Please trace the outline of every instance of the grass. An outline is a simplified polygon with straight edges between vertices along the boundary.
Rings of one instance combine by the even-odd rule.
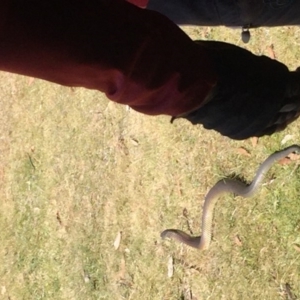
[[[161,241],[159,234],[165,228],[181,228],[199,234],[203,199],[208,190],[223,176],[241,175],[250,182],[259,164],[271,153],[288,145],[300,142],[299,121],[294,122],[284,132],[260,139],[256,146],[249,140],[237,142],[179,120],[170,126],[168,117],[147,117],[121,106],[109,102],[99,93],[82,89],[73,89],[1,72],[0,163],[0,194],[1,198],[0,231],[0,299],[174,299],[300,299],[300,239],[299,170],[297,161],[287,165],[275,165],[267,175],[263,186],[255,197],[248,200],[228,195],[219,200],[215,211],[213,240],[209,250],[202,253],[169,240]],[[186,31],[194,38],[224,40],[247,48],[258,54],[269,55],[269,47],[273,44],[276,57],[294,70],[298,65],[300,36],[298,27],[255,30],[249,45],[242,45],[239,32],[222,28],[202,28],[186,27]],[[173,277],[168,277],[168,261],[173,261]],[[238,150],[243,146],[251,155],[245,156]],[[288,134],[291,139],[283,146],[282,141]],[[122,239],[117,242],[118,234]]]

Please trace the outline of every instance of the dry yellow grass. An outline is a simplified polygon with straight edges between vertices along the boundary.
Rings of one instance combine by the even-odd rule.
[[[170,126],[168,117],[147,117],[107,101],[100,93],[79,89],[71,89],[40,81],[1,72],[0,163],[0,193],[1,197],[0,232],[0,299],[156,299],[295,299],[300,298],[300,238],[299,171],[297,162],[283,166],[277,165],[269,172],[265,181],[275,180],[262,188],[257,196],[247,200],[229,195],[221,199],[216,208],[214,226],[214,238],[209,250],[201,253],[170,241],[161,241],[159,233],[169,227],[190,229],[196,234],[200,233],[200,219],[204,196],[219,178],[236,174],[251,180],[259,164],[272,152],[300,141],[299,120],[282,133],[260,139],[256,146],[249,140],[241,142],[232,141],[214,132],[195,127],[180,119]],[[250,45],[243,45],[240,39],[240,32],[221,28],[185,28],[193,38],[222,40],[246,47],[258,54],[269,55],[269,48],[272,44],[277,58],[293,69],[298,66],[300,33],[297,27],[255,30]],[[238,149],[244,147],[251,155],[243,155]],[[280,144],[288,134],[291,140],[285,145]],[[173,275],[168,278],[168,265],[173,268]]]

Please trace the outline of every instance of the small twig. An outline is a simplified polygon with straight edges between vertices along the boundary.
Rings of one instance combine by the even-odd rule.
[[[292,292],[292,289],[289,283],[286,283],[284,287],[285,287],[285,292],[288,300],[295,300],[297,299]]]
[[[186,268],[195,270],[199,272],[201,272],[201,268],[199,268],[199,267],[195,265],[191,265],[186,262],[185,261],[185,260],[180,258],[178,259],[179,258],[175,258],[173,259],[174,263],[177,263],[181,265]]]
[[[36,168],[30,155],[27,153],[29,158],[30,163],[34,170],[36,170]]]
[[[63,226],[63,224],[59,213],[57,210],[56,217],[56,218],[60,225]]]
[[[183,211],[183,215],[186,219],[186,224],[187,222],[188,231],[191,233],[189,234],[193,234],[193,232],[190,225],[188,217],[188,212],[186,208],[184,208]]]

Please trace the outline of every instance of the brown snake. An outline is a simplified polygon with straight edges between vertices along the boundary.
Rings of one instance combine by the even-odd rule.
[[[229,192],[245,197],[250,197],[254,195],[268,171],[275,162],[285,157],[293,152],[300,152],[300,146],[294,145],[274,153],[267,158],[259,167],[253,180],[250,185],[249,185],[237,180],[226,178],[217,182],[209,191],[205,197],[202,220],[202,236],[194,237],[178,229],[170,229],[164,230],[161,234],[161,238],[171,238],[197,249],[204,250],[208,248],[211,240],[211,231],[214,207],[219,197],[223,194]]]

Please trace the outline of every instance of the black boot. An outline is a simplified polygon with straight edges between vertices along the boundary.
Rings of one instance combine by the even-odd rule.
[[[204,106],[181,117],[185,118],[194,124],[201,124],[207,129],[213,129],[230,138],[240,140],[255,136],[269,135],[283,129],[299,116],[300,102],[300,72],[290,72],[285,65],[277,61],[264,56],[257,56],[246,50],[230,44],[219,42],[211,42],[195,41],[208,49],[218,77],[217,82]]]

